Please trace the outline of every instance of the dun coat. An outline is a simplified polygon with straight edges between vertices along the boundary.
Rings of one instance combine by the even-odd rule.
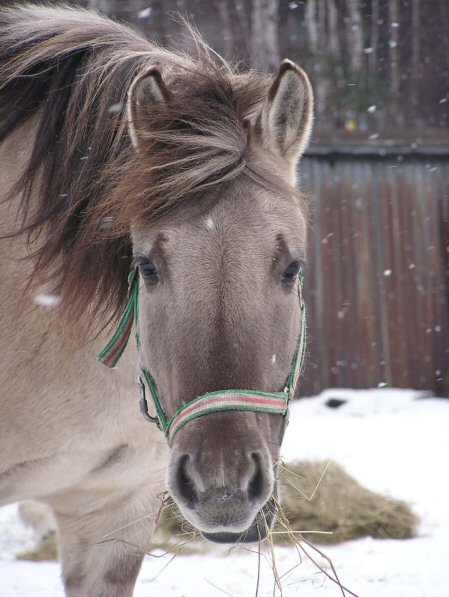
[[[0,253],[0,353],[0,504],[31,498],[43,501],[53,508],[59,529],[64,584],[68,596],[131,596],[147,541],[152,531],[164,480],[184,515],[209,539],[219,541],[256,540],[270,530],[261,524],[261,511],[270,524],[281,416],[250,412],[214,413],[191,422],[179,431],[170,452],[162,434],[140,416],[135,378],[140,363],[152,373],[168,415],[202,392],[231,388],[280,391],[289,372],[299,324],[297,281],[306,243],[306,205],[294,187],[296,162],[308,141],[312,117],[312,91],[305,73],[291,61],[283,61],[275,78],[240,72],[226,62],[215,62],[206,46],[193,31],[193,57],[159,48],[123,25],[82,10],[25,6],[0,11]],[[133,266],[140,269],[139,310],[140,352],[131,342],[117,370],[108,370],[95,360],[127,298],[127,275]]]

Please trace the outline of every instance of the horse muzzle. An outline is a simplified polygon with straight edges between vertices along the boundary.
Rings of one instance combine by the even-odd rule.
[[[269,454],[252,453],[247,456],[240,455],[238,466],[228,466],[221,471],[216,460],[207,467],[201,464],[201,460],[183,454],[172,462],[169,468],[168,483],[172,495],[184,517],[210,541],[222,543],[251,542],[265,538],[274,520],[273,494],[275,487],[273,470],[269,460]]]

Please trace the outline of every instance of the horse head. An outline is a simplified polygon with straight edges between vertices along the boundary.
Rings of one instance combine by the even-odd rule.
[[[155,392],[158,409],[168,419],[200,397],[216,393],[218,402],[233,393],[236,405],[225,409],[209,408],[185,424],[170,438],[171,453],[167,476],[168,489],[187,520],[213,542],[253,541],[264,538],[274,519],[276,487],[276,467],[285,419],[267,408],[247,408],[238,401],[248,391],[250,404],[260,395],[283,392],[290,373],[303,323],[299,297],[301,266],[305,258],[306,215],[303,201],[294,189],[296,164],[307,142],[312,122],[312,91],[306,75],[297,65],[285,60],[252,117],[235,113],[235,97],[221,97],[199,77],[195,97],[170,90],[159,71],[153,68],[137,77],[129,90],[127,111],[131,137],[140,170],[159,168],[151,194],[180,195],[171,208],[151,221],[137,220],[132,223],[133,262],[138,272],[138,334],[142,369],[151,373],[150,390]],[[181,188],[195,185],[195,200],[183,200]],[[159,152],[158,165],[154,165],[154,153]]]

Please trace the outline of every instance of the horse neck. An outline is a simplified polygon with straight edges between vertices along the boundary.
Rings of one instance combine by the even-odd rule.
[[[23,398],[29,399],[31,390],[34,394],[27,408],[27,417],[39,416],[39,412],[33,413],[34,406],[54,412],[52,401],[60,400],[65,388],[76,401],[78,392],[84,402],[76,404],[81,415],[92,418],[92,413],[103,404],[105,427],[109,416],[116,419],[119,412],[124,431],[136,425],[140,427],[142,420],[138,406],[138,390],[134,379],[139,361],[135,343],[131,342],[118,370],[112,372],[97,362],[96,357],[111,330],[107,330],[96,339],[88,339],[80,334],[80,322],[62,314],[56,306],[50,308],[39,305],[43,295],[50,293],[50,288],[39,281],[31,287],[27,287],[33,268],[33,260],[28,254],[39,245],[28,247],[26,234],[6,239],[0,237],[0,351],[2,355],[2,367],[0,371],[0,399],[12,402],[10,409],[20,404],[23,411]],[[14,232],[21,220],[17,216],[20,201],[20,197],[11,197],[5,202],[6,190],[10,189],[19,176],[27,158],[33,123],[29,123],[14,134],[0,146],[0,189],[5,190],[0,197],[0,236]],[[65,426],[73,415],[69,404],[67,412],[56,415],[66,417]],[[31,197],[30,213],[34,208]]]

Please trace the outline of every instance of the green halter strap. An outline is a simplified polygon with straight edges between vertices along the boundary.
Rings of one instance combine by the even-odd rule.
[[[306,348],[306,309],[302,294],[302,286],[303,280],[302,275],[299,281],[299,296],[301,317],[300,328],[297,344],[292,362],[292,366],[283,391],[270,393],[253,390],[230,389],[204,393],[177,410],[171,418],[167,418],[158,396],[156,385],[150,373],[141,367],[142,377],[138,377],[141,395],[140,402],[141,409],[146,419],[156,423],[165,434],[170,445],[178,431],[190,421],[210,413],[233,410],[264,412],[283,415],[284,421],[281,432],[281,441],[288,418],[288,406],[294,395],[304,364]],[[107,344],[98,356],[98,360],[110,368],[114,368],[125,350],[134,322],[137,345],[140,349],[140,342],[138,332],[138,306],[139,276],[137,267],[129,274],[129,300],[121,317],[116,330]],[[148,413],[148,407],[145,394],[145,385],[150,392],[156,411],[156,417],[151,417]]]

